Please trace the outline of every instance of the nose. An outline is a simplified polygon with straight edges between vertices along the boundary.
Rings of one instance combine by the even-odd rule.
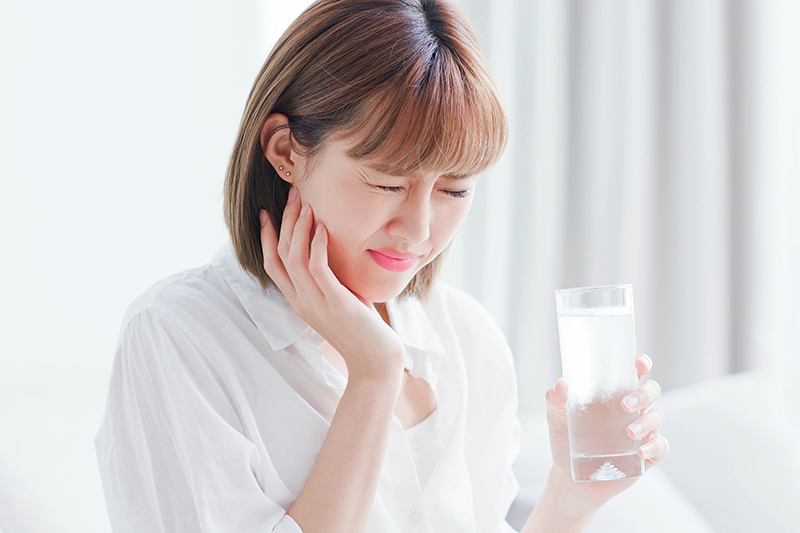
[[[399,237],[411,245],[415,245],[425,242],[430,236],[431,212],[431,202],[430,195],[420,191],[416,191],[404,199],[404,200],[388,223],[387,230],[391,235]]]

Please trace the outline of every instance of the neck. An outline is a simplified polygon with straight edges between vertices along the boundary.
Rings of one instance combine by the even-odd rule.
[[[391,328],[391,324],[385,302],[373,303],[375,308],[378,312],[386,324],[388,324]]]

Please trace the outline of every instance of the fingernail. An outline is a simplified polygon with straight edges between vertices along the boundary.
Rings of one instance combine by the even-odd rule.
[[[308,211],[309,207],[308,204],[304,204],[301,209],[300,214],[300,216],[304,216]]]
[[[629,426],[632,432],[635,437],[639,437],[643,429],[643,425],[636,423],[633,424]]]
[[[266,211],[262,209],[259,213],[260,224],[262,228],[266,223],[267,219],[267,215]]]
[[[653,452],[653,448],[651,444],[646,444],[640,447],[640,449],[642,458],[646,459],[652,456]]]
[[[623,403],[625,407],[632,411],[632,410],[637,409],[636,408],[638,404],[638,400],[636,397],[630,396],[623,399]]]
[[[289,191],[287,203],[290,203],[296,200],[298,194],[297,190],[293,187]]]

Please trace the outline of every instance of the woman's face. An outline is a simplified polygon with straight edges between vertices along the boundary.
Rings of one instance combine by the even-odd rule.
[[[330,267],[341,283],[368,302],[384,302],[400,294],[416,273],[438,255],[449,243],[469,211],[477,176],[459,177],[436,172],[424,172],[409,176],[397,176],[386,174],[368,161],[352,159],[345,154],[351,143],[343,140],[333,140],[326,143],[325,151],[310,161],[295,155],[297,178],[293,180],[302,201],[312,207],[316,223],[323,223],[329,234],[328,259]]]

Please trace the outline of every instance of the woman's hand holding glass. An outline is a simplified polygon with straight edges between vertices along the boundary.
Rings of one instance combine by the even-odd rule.
[[[559,379],[546,395],[547,405],[547,419],[550,432],[551,449],[554,465],[550,475],[550,481],[555,483],[558,488],[579,497],[589,512],[598,508],[609,500],[635,483],[636,479],[625,479],[595,482],[573,482],[570,469],[570,456],[566,409],[568,386],[565,380]],[[644,462],[646,471],[664,458],[668,450],[668,442],[659,432],[665,420],[664,412],[652,405],[661,394],[661,386],[653,380],[647,380],[622,400],[622,407],[627,413],[641,412],[640,417],[627,428],[627,435],[633,440],[643,440],[638,452]],[[641,354],[636,359],[637,374],[640,381],[652,369],[652,361],[647,355]]]
[[[347,366],[349,378],[401,378],[405,360],[404,348],[398,336],[381,317],[371,302],[364,301],[340,283],[328,265],[328,233],[322,222],[314,226],[314,214],[311,206],[300,201],[297,189],[293,187],[290,191],[278,236],[265,211],[260,211],[262,249],[265,270],[287,299],[296,313],[340,353]]]

